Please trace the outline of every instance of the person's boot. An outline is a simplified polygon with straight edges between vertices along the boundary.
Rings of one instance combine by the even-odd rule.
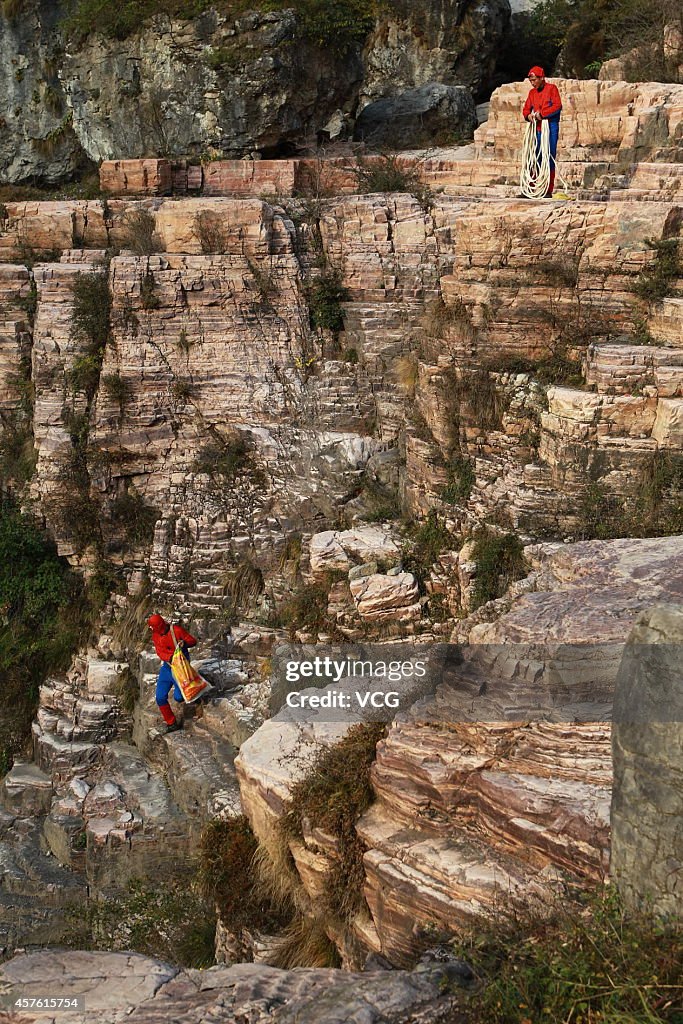
[[[176,720],[171,724],[166,727],[166,735],[182,730],[182,722]]]
[[[555,177],[555,170],[553,167],[550,171],[549,186],[546,194],[546,198],[552,198],[554,189]]]
[[[177,720],[172,710],[168,704],[159,705],[159,710],[162,717],[168,728],[169,729],[174,729],[177,725]]]

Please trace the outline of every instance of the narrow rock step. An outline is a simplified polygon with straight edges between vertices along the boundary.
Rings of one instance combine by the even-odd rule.
[[[206,821],[214,815],[212,799],[220,793],[225,800],[225,793],[233,793],[238,803],[239,788],[236,781],[233,763],[233,748],[227,743],[222,745],[215,739],[206,738],[189,728],[187,732],[177,732],[165,738],[168,754],[168,783],[180,808],[201,821]]]
[[[139,812],[145,824],[167,827],[172,825],[177,829],[182,830],[186,827],[185,816],[164,780],[152,771],[142,755],[135,747],[121,742],[115,742],[107,746],[104,767],[110,771],[115,781],[123,790],[127,806]]]
[[[49,812],[52,798],[52,779],[36,765],[31,763],[26,764],[16,763],[5,777],[0,788],[0,803],[8,811],[19,816],[38,816]]]
[[[99,758],[101,749],[99,746],[88,742],[70,741],[42,729],[37,721],[32,724],[34,758],[39,768],[57,780],[86,775]]]

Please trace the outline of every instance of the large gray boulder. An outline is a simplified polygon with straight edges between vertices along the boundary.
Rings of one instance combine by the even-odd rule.
[[[356,121],[355,139],[367,141],[373,148],[413,149],[435,144],[442,145],[470,137],[477,126],[476,111],[472,95],[467,88],[460,86],[451,86],[433,82],[415,89],[408,90],[397,96],[381,99],[366,106]]]
[[[612,804],[612,844],[611,871],[628,906],[650,907],[659,915],[683,918],[683,605],[659,605],[640,615],[631,633],[619,671],[615,693],[613,737],[614,782]]]
[[[85,1011],[60,1012],[56,1018],[63,1024],[164,1024],[173,1020],[190,1024],[233,1024],[237,1020],[258,1024],[438,1024],[453,1020],[458,988],[472,975],[463,964],[422,965],[416,972],[379,971],[356,974],[330,969],[301,969],[290,972],[254,963],[200,970],[182,970],[136,954],[98,952],[44,951],[16,957],[0,967],[0,998],[5,1000],[49,994],[66,998],[81,996]],[[21,1024],[47,1020],[45,1012],[21,1011]]]

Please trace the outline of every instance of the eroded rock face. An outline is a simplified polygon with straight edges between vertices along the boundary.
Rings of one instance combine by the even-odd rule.
[[[84,161],[165,155],[181,157],[220,154],[240,157],[254,151],[269,153],[313,143],[332,115],[354,114],[362,89],[367,99],[390,95],[433,81],[479,89],[492,72],[496,50],[509,16],[508,0],[432,0],[416,14],[408,7],[381,14],[367,44],[322,48],[306,36],[293,10],[243,13],[235,19],[210,9],[192,20],[173,20],[163,14],[149,20],[140,31],[122,40],[94,33],[85,38],[64,37],[62,8],[30,0],[17,15],[0,16],[0,50],[2,54],[3,140],[0,144],[0,179],[13,182],[36,177],[52,182],[70,176]]]
[[[496,40],[500,40],[509,22],[510,8],[508,0],[498,0],[484,4],[463,0],[442,0],[417,6],[406,0],[397,0],[388,12],[382,12],[375,30],[367,42],[364,55],[366,69],[362,92],[363,101],[391,95],[432,82],[454,85],[464,84],[477,93],[493,72],[496,56]],[[471,50],[461,45],[465,36],[477,41]]]
[[[67,952],[39,952],[15,958],[0,967],[0,994],[27,993],[45,986],[65,997],[78,993],[84,996],[86,1011],[60,1013],[59,1018],[69,1024],[116,1024],[125,1020],[138,1024],[159,1024],[163,1021],[181,1020],[190,1024],[201,1024],[208,1019],[225,1024],[242,1019],[258,1024],[273,1022],[284,1024],[398,1024],[438,1024],[453,1013],[458,999],[446,991],[459,977],[446,966],[427,966],[416,972],[370,972],[358,975],[323,969],[284,971],[260,965],[242,964],[231,967],[214,967],[206,971],[180,970],[150,958],[133,954]],[[18,1019],[24,1024],[46,1020],[45,1015],[22,1011]]]
[[[400,716],[379,746],[372,779],[378,800],[357,825],[366,846],[366,895],[384,954],[399,962],[409,955],[414,920],[458,928],[486,910],[503,890],[527,900],[546,892],[558,870],[579,878],[601,880],[609,868],[612,769],[609,718],[617,671],[629,628],[644,607],[661,600],[680,600],[683,588],[680,566],[683,538],[629,540],[551,547],[528,552],[535,564],[533,592],[499,603],[498,618],[489,625],[470,625],[463,665],[454,670],[454,681]],[[580,724],[567,718],[521,725],[503,718],[522,718],[527,687],[530,695],[558,685],[561,693],[569,688],[578,702],[592,700],[591,721]],[[662,847],[676,856],[676,827]],[[664,759],[671,770],[677,759],[678,739]],[[472,695],[472,714],[465,714],[461,690]],[[467,619],[457,635],[467,635]],[[669,784],[662,780],[663,801]]]

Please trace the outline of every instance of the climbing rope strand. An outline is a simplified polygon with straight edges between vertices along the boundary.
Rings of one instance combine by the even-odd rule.
[[[540,153],[537,149],[536,141],[537,131],[535,122],[529,121],[526,127],[522,150],[522,163],[520,181],[520,189],[523,195],[531,199],[545,198],[550,184],[551,156],[550,151],[550,128],[547,120],[541,120],[541,127]]]

